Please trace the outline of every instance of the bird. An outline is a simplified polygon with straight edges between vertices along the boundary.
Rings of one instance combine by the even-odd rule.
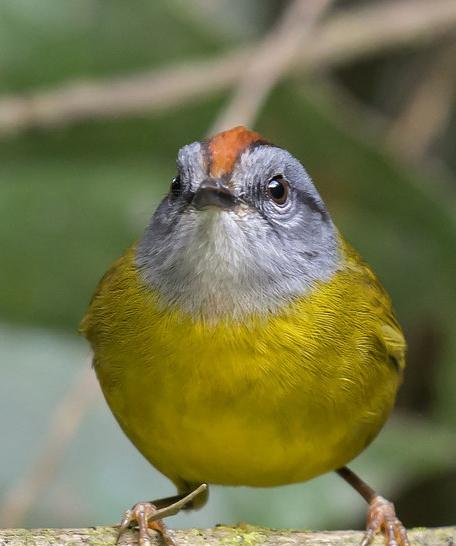
[[[152,530],[159,532],[167,546],[175,543],[162,519],[183,509],[200,508],[208,500],[208,484],[268,487],[305,481],[333,470],[359,492],[368,503],[366,531],[361,545],[367,546],[377,532],[383,532],[387,546],[408,546],[407,534],[392,505],[346,466],[374,440],[390,414],[404,373],[406,344],[389,296],[373,272],[339,232],[312,179],[300,161],[284,149],[269,142],[258,133],[239,126],[182,147],[177,154],[177,173],[141,237],[133,243],[102,277],[79,328],[93,349],[93,365],[106,401],[124,433],[151,464],[176,485],[177,495],[138,504],[125,512],[118,536],[131,526],[139,527],[139,544],[148,546]]]

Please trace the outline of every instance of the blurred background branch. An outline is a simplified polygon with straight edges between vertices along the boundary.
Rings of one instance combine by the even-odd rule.
[[[218,92],[234,84],[242,73],[255,51],[255,46],[249,46],[242,50],[230,52],[210,60],[193,61],[172,67],[139,74],[119,79],[67,84],[57,89],[26,96],[0,97],[0,134],[4,135],[36,127],[55,127],[82,120],[136,115],[146,112],[159,112]],[[456,3],[452,0],[436,0],[432,3],[425,0],[390,0],[358,8],[345,9],[334,15],[312,34],[312,39],[305,43],[305,48],[298,48],[300,33],[293,34],[282,44],[276,44],[280,51],[286,51],[285,57],[295,54],[282,65],[282,53],[276,55],[280,62],[271,70],[269,87],[287,66],[293,71],[314,70],[318,71],[384,50],[412,44],[454,30],[456,23]],[[264,46],[269,53],[275,36],[275,32]],[[315,17],[326,4],[316,3]],[[238,123],[242,122],[242,114],[237,114]],[[305,17],[309,15],[307,9],[302,12]],[[289,26],[288,18],[282,24]],[[298,1],[295,10],[301,5]]]
[[[444,47],[437,54],[421,77],[406,103],[403,110],[392,124],[387,136],[391,149],[398,151],[411,159],[419,160],[426,156],[435,139],[442,135],[449,123],[451,111],[453,107],[456,88],[456,43],[452,42],[449,46]]]
[[[332,4],[331,0],[294,0],[284,12],[278,22],[259,45],[255,47],[229,102],[223,109],[208,133],[213,134],[238,125],[253,126],[257,115],[273,87],[283,76],[289,67],[293,59],[297,58],[299,51],[306,48],[306,41],[311,42],[313,28],[326,9]]]

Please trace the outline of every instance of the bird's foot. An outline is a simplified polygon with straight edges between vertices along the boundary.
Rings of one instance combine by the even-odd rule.
[[[130,509],[125,512],[123,519],[120,525],[117,544],[121,536],[127,529],[133,526],[137,526],[139,531],[139,546],[150,546],[150,534],[149,529],[157,531],[161,536],[164,543],[168,546],[176,546],[174,541],[170,535],[166,526],[161,519],[155,519],[158,511],[155,505],[149,502],[139,502]]]
[[[160,534],[166,546],[177,546],[162,519],[163,518],[177,514],[183,507],[201,493],[207,489],[207,484],[201,484],[198,488],[174,502],[163,508],[157,508],[153,502],[140,502],[134,505],[131,509],[126,511],[119,528],[117,542],[118,544],[122,534],[129,528],[133,526],[137,526],[139,531],[139,546],[150,546],[150,540],[151,536],[149,530],[154,530]]]
[[[380,531],[384,534],[387,546],[410,546],[406,530],[396,515],[394,505],[381,496],[377,495],[370,502],[367,518],[367,529],[363,540],[360,546],[369,546],[373,539],[375,534]]]

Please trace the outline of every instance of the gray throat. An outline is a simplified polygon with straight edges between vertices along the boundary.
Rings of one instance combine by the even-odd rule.
[[[145,232],[137,247],[136,262],[143,281],[159,294],[159,303],[165,308],[170,306],[197,320],[213,323],[225,320],[245,321],[252,316],[265,316],[276,311],[296,298],[310,292],[318,281],[324,282],[329,280],[339,267],[340,259],[338,236],[331,220],[322,232],[306,234],[307,240],[305,245],[285,239],[269,237],[270,226],[262,226],[248,221],[249,211],[234,212],[209,209],[202,212],[189,209],[179,215],[167,209],[166,204],[162,203]]]

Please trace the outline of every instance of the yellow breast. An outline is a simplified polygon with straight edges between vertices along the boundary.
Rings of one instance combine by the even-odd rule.
[[[391,311],[389,299],[370,271],[348,246],[344,246],[347,261],[330,282],[317,286],[314,291],[289,305],[276,315],[237,323],[204,324],[174,310],[160,308],[157,296],[143,285],[135,267],[135,248],[131,248],[103,278],[82,325],[82,330],[93,345],[95,368],[106,399],[122,428],[148,460],[176,483],[180,481],[266,486],[301,481],[343,465],[359,453],[376,435],[392,408],[404,363],[404,340]]]

